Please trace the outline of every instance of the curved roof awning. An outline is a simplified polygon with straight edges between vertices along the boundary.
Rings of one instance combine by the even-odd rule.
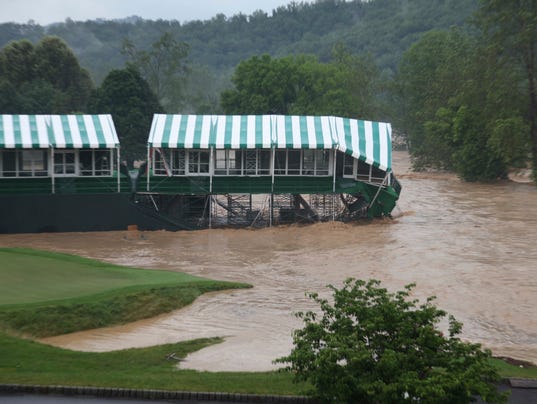
[[[112,148],[119,147],[119,141],[111,115],[0,115],[0,148],[18,148],[31,149],[52,147],[57,148]]]
[[[391,171],[391,124],[328,116],[245,115],[177,115],[155,114],[148,140],[148,147],[167,148],[206,149],[213,147],[217,149],[280,148],[305,149],[336,149],[353,157],[386,171]]]

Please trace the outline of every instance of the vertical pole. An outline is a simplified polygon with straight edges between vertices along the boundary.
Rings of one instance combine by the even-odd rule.
[[[273,223],[273,197],[274,193],[275,173],[275,150],[274,145],[271,149],[271,183],[270,204],[270,217],[269,226],[271,227]]]
[[[270,216],[269,227],[271,227],[273,223],[273,196],[272,192],[269,196],[270,200],[269,199],[270,211]]]
[[[209,195],[209,229],[213,228],[212,227],[212,195],[213,194]]]
[[[334,149],[333,160],[334,160],[333,165],[333,182],[332,203],[332,221],[335,221],[335,199],[336,183],[336,179],[337,159],[337,149]]]
[[[212,195],[213,181],[214,164],[213,159],[214,151],[214,147],[211,147],[210,150],[209,172],[210,176],[210,192]]]
[[[150,181],[151,163],[152,165],[151,156],[151,148],[148,144],[147,151],[147,161],[146,170],[147,168],[146,177],[146,191],[149,192],[150,190]]]
[[[54,148],[52,145],[49,150],[50,151],[49,160],[49,169],[51,173],[51,178],[52,194],[55,194],[55,179],[54,160]]]
[[[336,185],[336,177],[337,159],[337,149],[334,149],[333,160],[333,193],[335,193]]]
[[[271,193],[275,192],[274,191],[275,175],[275,149],[273,146],[271,149]]]
[[[121,192],[120,177],[120,148],[118,147],[116,147],[117,155],[117,165],[116,169],[117,173],[117,191],[118,193]],[[93,157],[93,161],[95,160]]]

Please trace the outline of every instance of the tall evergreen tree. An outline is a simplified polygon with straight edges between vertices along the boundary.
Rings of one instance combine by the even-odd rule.
[[[143,160],[146,156],[146,148],[147,136],[150,130],[153,114],[163,112],[163,109],[148,84],[134,68],[126,68],[111,71],[105,79],[99,89],[94,92],[90,106],[91,113],[111,113],[113,118],[121,145],[121,153],[123,159],[131,168],[135,160]]]

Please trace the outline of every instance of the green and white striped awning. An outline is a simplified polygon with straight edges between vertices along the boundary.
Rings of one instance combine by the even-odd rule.
[[[368,164],[374,165],[385,171],[391,170],[392,153],[391,132],[391,125],[386,123],[334,117],[334,125],[338,143],[336,148],[340,151],[349,154],[355,158],[364,161]]]
[[[391,124],[328,116],[240,115],[233,116],[213,115],[175,115],[155,114],[148,140],[148,147],[165,148],[204,149],[213,148],[218,149],[265,148],[322,149],[335,149],[387,171],[391,169]]]
[[[152,126],[148,142],[151,147],[198,149],[207,149],[211,147],[219,149],[268,148],[272,148],[272,120],[270,115],[258,116],[190,115],[173,115],[155,114],[153,119]]]
[[[120,145],[111,115],[102,115],[0,115],[0,148],[114,148]]]

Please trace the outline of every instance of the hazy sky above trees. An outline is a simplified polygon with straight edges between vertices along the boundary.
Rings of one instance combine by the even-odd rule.
[[[259,9],[265,11],[270,15],[271,11],[275,8],[289,4],[292,0],[152,0],[82,0],[78,1],[68,0],[0,0],[0,23],[9,22],[25,23],[31,20],[38,24],[45,25],[56,22],[63,22],[67,18],[77,21],[100,18],[107,19],[119,19],[135,15],[147,19],[154,19],[177,20],[181,22],[196,20],[204,20],[209,19],[220,13],[229,16],[240,13],[248,15]]]

